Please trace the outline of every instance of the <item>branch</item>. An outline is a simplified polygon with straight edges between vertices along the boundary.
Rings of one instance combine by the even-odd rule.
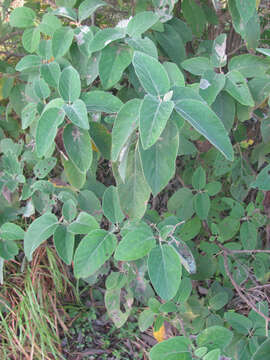
[[[18,31],[13,32],[6,35],[1,38],[0,39],[0,43],[2,43],[17,35],[19,35],[23,34],[23,31],[22,30],[18,30]]]
[[[238,294],[247,305],[251,308],[259,315],[265,320],[266,324],[266,336],[268,336],[268,325],[270,321],[270,318],[263,313],[259,310],[257,308],[254,303],[247,298],[244,294],[243,291],[235,281],[229,269],[228,264],[228,259],[227,252],[223,250],[224,258],[224,265],[226,273],[235,289]]]

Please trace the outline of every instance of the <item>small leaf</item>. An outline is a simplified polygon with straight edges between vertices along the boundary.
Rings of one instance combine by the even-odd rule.
[[[57,159],[53,157],[51,157],[49,158],[43,159],[38,161],[34,167],[34,173],[37,178],[42,179],[49,174],[49,173],[55,166],[57,162]]]
[[[64,225],[58,225],[54,233],[53,240],[54,238],[54,243],[58,256],[66,263],[64,264],[70,265],[72,261],[74,248],[74,235],[70,232],[68,230],[66,226]]]
[[[194,34],[199,37],[202,35],[205,26],[207,21],[204,12],[200,6],[194,1],[196,0],[184,0],[182,4],[182,11],[185,19],[192,29],[193,34]]]
[[[96,90],[85,93],[83,93],[81,98],[85,102],[87,109],[88,112],[91,111],[103,112],[108,113],[114,113],[118,112],[123,104],[121,100],[115,96],[108,92]]]
[[[22,43],[25,50],[31,53],[35,52],[37,50],[40,40],[40,32],[38,28],[29,28],[24,31],[22,38]]]
[[[63,108],[67,116],[72,123],[80,128],[88,130],[89,128],[89,123],[87,113],[87,109],[85,104],[82,100],[78,99],[71,104],[64,104]]]
[[[69,231],[75,234],[87,234],[94,230],[95,230],[99,229],[99,225],[96,220],[92,215],[88,214],[85,212],[80,212],[80,213],[76,220],[71,223],[68,227],[68,231]]]
[[[192,184],[193,188],[197,190],[203,190],[206,184],[206,174],[204,169],[200,166],[199,166],[193,174],[192,177]]]
[[[107,219],[113,223],[120,223],[124,218],[125,217],[121,209],[120,204],[119,196],[117,191],[117,187],[111,186],[110,187],[106,189],[103,195],[102,206],[103,212]]]
[[[198,336],[196,341],[198,346],[203,347],[201,346],[206,346],[208,349],[210,351],[217,348],[223,349],[231,343],[233,337],[233,333],[231,331],[224,327],[218,326],[212,326],[203,330]]]
[[[36,55],[26,55],[28,56],[24,56],[16,65],[15,69],[18,71],[23,71],[37,68],[42,64],[41,59],[41,57]]]
[[[62,211],[63,218],[68,222],[69,222],[73,221],[77,214],[77,211],[76,206],[73,200],[71,199],[69,199],[63,204]]]
[[[256,248],[257,242],[257,229],[253,222],[246,221],[242,223],[240,229],[240,239],[242,243],[243,247],[243,249],[248,250],[253,250]]]
[[[159,296],[164,300],[169,300],[173,298],[176,294],[180,284],[181,280],[182,269],[180,259],[175,249],[169,245],[165,244],[165,245],[158,246],[151,250],[148,259],[148,271],[151,282]]]
[[[117,28],[108,28],[101,30],[97,32],[92,40],[89,45],[89,49],[91,52],[95,52],[101,50],[106,46],[112,42],[112,41],[120,39],[125,37],[125,32],[123,29],[119,28],[115,27]]]
[[[59,79],[59,85],[58,89],[61,96],[64,100],[68,102],[72,102],[76,101],[79,97],[81,92],[81,83],[79,73],[71,66],[67,66],[62,72]]]
[[[57,226],[58,222],[57,218],[54,214],[50,213],[46,213],[34,220],[30,225],[24,237],[24,251],[28,261],[31,261],[33,252],[39,247],[39,245],[52,236]]]
[[[74,260],[74,273],[77,278],[86,278],[91,275],[95,273],[110,257],[115,249],[117,244],[117,239],[113,234],[109,233],[104,230],[96,230],[92,231],[82,239],[75,253]]]
[[[228,73],[227,72],[226,78],[225,91],[226,91],[239,102],[243,105],[248,106],[254,106],[254,100],[253,100],[249,89],[246,80],[241,73],[237,70],[233,70]]]
[[[59,80],[61,73],[60,67],[58,63],[56,61],[52,61],[54,62],[43,64],[41,66],[40,71],[41,75],[48,84],[49,85],[55,88],[58,88]]]
[[[269,165],[264,168],[260,172],[257,176],[255,181],[250,184],[250,187],[254,188],[258,188],[259,190],[270,191],[270,165]]]
[[[157,344],[152,348],[149,355],[150,355],[150,360],[166,360],[164,359],[172,360],[176,360],[180,359],[191,360],[192,358],[189,348],[190,342],[188,339],[182,336],[175,336],[177,337],[172,337]]]
[[[138,321],[139,328],[141,332],[143,332],[147,330],[153,323],[154,321],[155,315],[152,311],[151,309],[145,309],[139,314]]]
[[[21,229],[21,227],[15,224],[7,222],[8,223],[3,224],[0,229],[0,238],[1,238],[6,241],[20,240],[24,239],[25,232]]]

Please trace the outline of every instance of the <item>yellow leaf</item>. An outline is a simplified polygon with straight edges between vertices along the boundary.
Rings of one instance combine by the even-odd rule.
[[[154,331],[153,330],[153,335],[155,339],[159,342],[162,342],[165,338],[165,329],[164,324],[158,329],[160,330]]]

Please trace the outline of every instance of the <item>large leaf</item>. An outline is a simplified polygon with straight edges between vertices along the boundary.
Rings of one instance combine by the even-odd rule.
[[[187,71],[195,75],[203,75],[204,72],[208,70],[213,70],[213,66],[210,62],[209,58],[203,57],[193,57],[191,58],[186,60],[181,63],[181,66]]]
[[[62,155],[61,160],[64,167],[64,171],[65,175],[66,176],[69,183],[77,189],[81,189],[85,183],[86,179],[86,172],[83,172],[79,170],[77,166],[75,166],[73,162],[70,160],[66,160]]]
[[[6,241],[20,240],[24,239],[25,232],[21,229],[21,227],[15,224],[7,222],[8,223],[3,224],[0,229],[0,238]]]
[[[163,66],[159,62],[159,61],[152,57],[146,54],[141,52],[135,51],[133,59],[133,65],[137,76],[141,84],[145,91],[155,96],[165,95],[169,91],[170,85],[169,78],[166,71]]]
[[[158,246],[151,250],[149,254],[148,263],[148,271],[151,282],[155,290],[160,297],[164,300],[169,300],[173,298],[176,294],[180,284],[181,280],[182,268],[179,256],[176,251],[172,246],[166,244]]]
[[[20,28],[24,28],[29,27],[34,25],[34,21],[36,17],[35,13],[31,8],[22,6],[23,7],[18,7],[13,10],[10,15],[9,21],[11,26]]]
[[[257,176],[255,181],[250,184],[250,187],[254,188],[258,188],[259,190],[270,191],[270,165],[269,165],[264,168],[260,172]]]
[[[172,112],[175,104],[171,101],[163,101],[157,97],[150,95],[146,95],[142,103],[140,110],[140,118],[139,122],[140,132],[140,136],[142,143],[143,148],[147,149],[153,145],[158,139],[163,131],[170,116]]]
[[[130,50],[128,47],[120,46],[109,46],[103,49],[101,53],[101,57],[99,63],[99,74],[102,85],[104,89],[108,89],[115,85],[122,77],[123,72],[132,61],[132,55]]]
[[[107,219],[113,223],[119,223],[124,219],[124,215],[121,209],[120,204],[119,196],[117,191],[117,187],[111,186],[110,187],[106,189],[103,196],[102,205],[103,212]]]
[[[100,7],[107,5],[106,2],[105,2],[101,0],[85,0],[79,4],[78,13],[79,20],[80,22],[88,18],[89,17]]]
[[[254,100],[253,100],[249,89],[246,80],[241,73],[237,70],[233,70],[226,74],[226,81],[225,90],[234,98],[240,103],[243,105],[248,106],[254,106]]]
[[[171,61],[172,61],[179,66],[180,66],[181,62],[186,58],[186,53],[184,44],[182,36],[176,30],[174,27],[168,24],[164,24],[164,32],[156,32],[154,37],[158,40],[157,41],[164,51],[167,54]],[[177,46],[174,45],[177,43]]]
[[[224,74],[219,74],[217,73],[213,70],[207,70],[202,76],[201,80],[200,81],[199,93],[206,102],[210,105],[214,102],[217,96],[223,88],[225,84],[226,79]]]
[[[175,336],[177,337],[172,337],[157,344],[152,348],[149,355],[150,355],[150,360],[191,360],[192,358],[189,347],[190,343],[190,341],[186,338],[182,336]]]
[[[228,329],[224,327],[218,326],[211,326],[202,331],[198,336],[196,340],[198,346],[205,346],[209,349],[207,350],[212,350],[216,348],[224,349],[225,347],[229,345],[232,340],[233,336],[233,333]]]
[[[129,37],[125,39],[126,43],[134,50],[136,50],[147,54],[157,59],[158,57],[157,49],[155,44],[150,38],[146,37],[142,38],[141,37],[129,38]]]
[[[138,126],[139,122],[140,108],[141,104],[141,100],[137,99],[132,99],[124,104],[119,111],[115,120],[112,132],[112,139],[111,160],[116,161],[123,147],[132,133]]]
[[[270,339],[268,338],[259,346],[253,355],[252,359],[250,360],[260,360],[264,359],[265,360],[269,360],[270,358],[269,353],[270,355]]]
[[[203,103],[197,100],[191,99],[184,99],[181,101],[177,101],[175,106],[175,110],[186,120],[200,133],[204,136],[229,160],[233,160],[233,149],[229,137],[225,128],[223,124],[216,114],[212,111],[210,107]]]
[[[31,53],[35,52],[37,50],[40,40],[40,32],[38,28],[29,28],[25,30],[22,37],[22,43],[25,50]]]
[[[168,203],[168,209],[170,212],[175,213],[180,220],[187,220],[191,218],[194,213],[193,205],[192,203],[193,199],[193,195],[191,190],[188,188],[180,188],[169,198]]]
[[[74,234],[68,231],[68,230],[67,226],[60,224],[62,225],[59,224],[55,231],[53,236],[54,240],[55,247],[58,255],[67,265],[70,265],[73,257],[74,245],[75,240],[74,239]]]
[[[80,128],[88,130],[89,128],[89,123],[87,113],[87,109],[85,104],[81,99],[77,99],[71,104],[64,104],[63,108],[67,116],[72,123]]]
[[[17,71],[21,71],[30,70],[38,68],[42,64],[42,60],[40,56],[34,55],[29,55],[25,56],[17,63],[15,68]]]
[[[212,108],[217,115],[222,121],[225,128],[228,132],[230,131],[232,127],[234,122],[236,109],[235,108],[235,102],[233,98],[227,93],[225,91],[221,91],[223,92],[219,93],[214,102],[212,105]]]
[[[73,29],[69,27],[61,27],[54,32],[52,39],[52,50],[54,58],[59,58],[65,55],[68,51],[72,43],[73,38],[74,34]]]
[[[108,92],[96,90],[85,93],[83,93],[81,98],[85,102],[88,112],[91,111],[104,112],[109,113],[113,113],[118,112],[123,104],[121,100],[115,96]]]
[[[159,16],[157,14],[150,11],[146,11],[144,12],[140,12],[135,15],[129,22],[127,28],[127,34],[132,37],[139,37],[140,35],[146,31],[159,20]]]
[[[235,0],[236,2],[236,6],[242,19],[244,23],[247,23],[253,15],[256,10],[256,0]]]
[[[148,183],[151,188],[153,195],[155,196],[168,184],[169,180],[173,177],[175,170],[175,162],[177,155],[179,143],[179,135],[176,126],[172,123],[168,123],[160,138],[155,144],[146,150],[143,149],[141,145],[140,148],[139,146],[142,163],[144,174],[146,179]]]
[[[152,229],[145,223],[140,223],[140,224],[133,229],[133,230],[128,232],[123,238],[116,249],[114,256],[116,260],[121,261],[133,261],[142,258],[148,254],[152,248],[156,246],[156,241],[154,237]]]
[[[37,249],[39,245],[50,237],[54,232],[56,228],[58,223],[58,219],[54,214],[50,213],[46,213],[34,220],[30,225],[24,237],[24,251],[26,256],[29,261],[31,261],[33,252]]]
[[[60,66],[59,65],[56,61],[52,61],[54,62],[42,64],[40,71],[41,75],[48,84],[49,85],[55,88],[59,87],[58,86],[59,79],[61,74]]]
[[[90,132],[91,138],[95,145],[95,146],[104,158],[109,160],[110,159],[111,149],[111,134],[108,130],[103,124],[96,122],[92,122],[90,128]]]
[[[106,28],[106,29],[98,31],[92,40],[89,45],[89,49],[91,52],[95,52],[101,50],[110,43],[115,40],[120,39],[125,37],[125,31],[121,28]]]
[[[65,149],[69,158],[78,169],[82,172],[86,172],[90,167],[92,160],[92,147],[90,138],[89,133],[85,130],[80,129],[72,124],[68,124],[65,128],[63,134],[63,140]]]
[[[99,225],[95,218],[91,215],[85,212],[80,212],[80,213],[76,220],[71,223],[68,227],[68,231],[69,231],[75,234],[87,234],[94,230],[95,230],[99,229]]]
[[[182,4],[182,9],[184,17],[192,29],[192,31],[196,36],[200,37],[202,34],[207,21],[204,13],[201,7],[197,4],[195,0],[184,0]]]
[[[56,108],[50,108],[43,113],[38,121],[36,132],[36,151],[38,156],[41,157],[45,155],[52,145],[55,137],[57,133],[57,129],[59,125],[64,119],[64,112]]]
[[[117,241],[116,237],[112,234],[104,230],[96,230],[92,231],[82,239],[75,253],[74,260],[74,273],[77,278],[86,278],[90,276],[96,272],[110,257],[114,251],[117,245]]]
[[[59,84],[58,89],[61,96],[64,100],[68,102],[72,102],[76,101],[79,97],[81,92],[81,83],[79,73],[71,66],[67,66],[62,72],[59,79]]]
[[[118,191],[120,200],[120,204],[122,209],[125,214],[132,218],[140,219],[144,214],[146,210],[147,202],[149,198],[150,194],[150,189],[145,179],[142,168],[140,156],[138,151],[131,149],[128,155],[126,175],[126,179],[125,183],[118,185]]]
[[[264,76],[264,75],[269,68],[270,70],[270,59],[265,59],[261,57],[250,54],[242,54],[244,55],[234,56],[229,62],[229,63],[228,67],[230,71],[234,70],[238,70],[243,76],[247,78],[251,77],[260,76]]]

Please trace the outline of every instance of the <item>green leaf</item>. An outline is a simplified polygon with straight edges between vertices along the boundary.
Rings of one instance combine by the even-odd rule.
[[[69,6],[65,5],[66,6],[62,6],[53,11],[53,14],[58,16],[62,16],[62,17],[66,18],[75,22],[77,22],[77,14],[75,10],[75,9],[70,8]]]
[[[157,59],[158,57],[157,49],[155,44],[150,38],[146,37],[142,38],[141,37],[129,38],[129,37],[125,39],[126,43],[133,49],[147,54]]]
[[[68,227],[68,231],[73,233],[76,234],[87,234],[94,230],[95,230],[99,229],[99,225],[95,218],[91,215],[86,213],[87,212],[80,212],[80,213],[76,220],[71,223]]]
[[[36,132],[36,151],[39,158],[45,155],[52,145],[57,132],[58,125],[64,120],[64,112],[56,108],[50,108],[43,113],[38,121]]]
[[[38,113],[37,108],[37,104],[33,103],[28,103],[23,109],[21,115],[22,125],[22,129],[25,130],[36,118]]]
[[[42,20],[38,27],[39,31],[40,31],[46,35],[52,37],[54,33],[57,29],[61,27],[61,22],[55,15],[48,13],[47,13],[43,15]]]
[[[217,348],[222,349],[223,349],[231,343],[233,337],[233,333],[231,331],[224,327],[218,326],[212,326],[203,330],[198,336],[196,340],[198,346],[203,347],[201,346],[206,346],[210,351]]]
[[[205,15],[202,9],[195,1],[196,0],[184,0],[182,4],[182,10],[184,17],[189,25],[191,26],[193,34],[199,37],[202,35],[205,26],[207,21],[206,20]]]
[[[269,165],[264,168],[260,172],[257,176],[255,181],[250,184],[250,187],[254,188],[258,188],[260,190],[269,191],[270,189],[270,165]]]
[[[111,158],[112,162],[117,160],[122,148],[124,147],[132,133],[138,126],[139,122],[140,108],[141,104],[141,100],[137,99],[131,99],[123,105],[120,109],[114,122],[112,133],[112,141]]]
[[[74,236],[75,235],[70,232],[69,233],[67,226],[60,224],[59,224],[54,233],[53,238],[56,251],[59,257],[63,260],[65,264],[70,265],[72,261],[73,257],[74,245],[75,241]]]
[[[199,87],[199,93],[206,102],[210,105],[214,102],[217,96],[224,87],[225,85],[226,80],[225,75],[221,73],[219,74],[212,70],[207,70],[202,76]]]
[[[80,129],[72,124],[68,124],[64,129],[63,136],[63,141],[65,149],[69,158],[78,169],[78,170],[82,172],[86,172],[90,168],[92,160],[92,147],[90,137],[87,131]]]
[[[22,37],[22,43],[25,50],[31,53],[35,52],[37,50],[40,40],[40,32],[38,28],[29,28],[25,30]]]
[[[128,286],[124,289],[126,290],[124,295],[120,288],[116,288],[105,291],[105,306],[107,310],[109,316],[117,328],[122,327],[127,320],[132,308],[133,296],[132,292]],[[123,308],[126,311],[122,311]]]
[[[53,62],[44,64],[41,65],[40,69],[40,73],[41,75],[48,84],[49,85],[55,88],[58,88],[59,80],[61,73],[60,67],[58,63],[54,61]]]
[[[87,109],[88,112],[91,111],[103,112],[108,113],[114,113],[118,112],[123,104],[121,100],[115,96],[108,92],[96,90],[88,92],[82,94],[81,99],[85,102]]]
[[[154,321],[155,315],[152,311],[151,309],[145,309],[139,314],[138,321],[139,328],[141,332],[143,332],[147,330],[152,325]]]
[[[117,190],[117,188],[113,186],[109,186],[105,191],[103,195],[102,206],[103,212],[107,219],[113,223],[121,223],[124,218],[125,217],[121,209],[120,204],[119,196]]]
[[[0,240],[0,255],[2,259],[9,260],[14,259],[14,258],[18,253],[19,249],[15,241],[4,241]]]
[[[110,258],[116,247],[117,243],[116,237],[112,234],[104,230],[93,230],[87,235],[82,239],[79,245],[76,250],[74,258],[74,274],[76,278],[86,278],[94,273]]]
[[[131,218],[138,219],[142,218],[146,210],[147,202],[149,198],[150,194],[150,189],[145,179],[142,168],[139,152],[131,149],[128,155],[126,175],[126,179],[125,183],[121,183],[118,187],[118,191],[120,200],[120,204],[123,212]]]
[[[233,70],[226,74],[226,81],[225,90],[234,98],[243,105],[250,106],[254,106],[254,100],[253,100],[247,84],[245,79],[241,73],[237,70]]]
[[[258,76],[264,76],[266,72],[266,71],[270,69],[270,59],[257,56],[250,54],[243,54],[245,55],[234,56],[229,62],[228,67],[230,71],[235,70],[239,71],[245,78],[248,78]]]
[[[141,84],[145,91],[152,95],[157,96],[163,95],[167,93],[170,89],[170,85],[169,78],[166,71],[163,66],[159,62],[159,61],[152,57],[148,55],[141,52],[135,51],[133,58],[133,65],[137,76]]]
[[[184,241],[179,238],[172,238],[175,240],[172,244],[175,249],[177,252],[180,258],[181,263],[185,268],[189,274],[195,274],[196,272],[196,263],[192,253],[188,246],[187,246],[185,241]]]
[[[258,107],[266,100],[269,98],[270,88],[270,77],[269,75],[265,75],[262,77],[256,77],[249,81],[249,86],[251,94],[255,102],[255,106]]]
[[[43,159],[38,161],[33,168],[35,176],[40,179],[41,179],[47,176],[49,173],[55,166],[57,162],[57,159],[53,157],[51,157],[49,158]]]
[[[218,181],[215,181],[211,182],[207,184],[206,183],[205,190],[209,196],[214,196],[218,193],[219,193],[222,187],[222,184]]]
[[[138,37],[150,28],[159,20],[159,16],[155,13],[151,11],[143,11],[145,12],[140,12],[135,15],[131,20],[129,20],[127,28],[127,34],[131,37]]]
[[[183,277],[182,279],[176,295],[173,301],[175,301],[175,303],[179,304],[183,303],[187,301],[192,291],[192,283],[189,277]]]
[[[181,227],[179,231],[179,235],[183,241],[187,241],[192,239],[199,234],[199,233],[201,229],[201,222],[197,216],[196,216],[191,219],[190,219]],[[190,206],[192,206],[193,202],[192,201]]]
[[[91,52],[95,52],[101,50],[106,46],[112,42],[112,41],[120,39],[125,37],[125,33],[124,29],[120,28],[107,28],[97,32],[92,40],[89,45],[89,49]]]
[[[106,6],[107,4],[106,2],[99,0],[84,0],[84,1],[80,3],[78,10],[79,23],[86,19],[90,17],[99,7]]]
[[[176,65],[180,67],[181,62],[186,58],[186,53],[184,43],[184,35],[182,38],[183,31],[180,35],[179,32],[173,26],[166,23],[164,26],[164,32],[155,32],[155,37],[157,41],[163,50],[168,56],[170,60],[174,62]],[[174,45],[177,43],[177,46]]]
[[[165,101],[151,95],[146,95],[142,103],[140,110],[140,118],[139,122],[140,132],[140,136],[143,148],[147,149],[154,145],[159,138],[165,128],[167,122],[172,112],[175,104],[171,101]]]
[[[100,152],[104,158],[109,160],[110,159],[111,149],[111,134],[106,127],[102,124],[96,122],[92,122],[90,128],[90,132],[91,138],[94,143],[96,147]]]
[[[269,360],[270,358],[269,356],[270,352],[270,339],[268,338],[261,344],[253,355],[252,359],[250,360],[262,360],[260,359]]]
[[[217,311],[223,308],[228,302],[228,294],[224,291],[220,291],[209,299],[209,306],[215,311]]]
[[[130,49],[127,47],[116,45],[114,46],[108,46],[104,49],[103,49],[101,53],[101,57],[99,63],[99,74],[102,85],[104,89],[108,89],[112,87],[121,79],[123,72],[128,66],[132,60],[132,55]]]
[[[102,214],[101,216],[102,210],[101,205],[99,200],[95,194],[92,191],[88,190],[82,190],[78,195],[78,204],[80,209],[92,215],[99,221],[101,220]]]
[[[270,49],[264,48],[257,48],[256,51],[258,51],[258,52],[263,54],[267,56],[270,56]]]
[[[116,249],[114,256],[117,261],[133,261],[142,258],[148,254],[152,248],[156,246],[156,241],[154,237],[152,229],[145,223],[141,223],[126,234],[120,242]]]
[[[256,0],[235,0],[236,2],[236,6],[242,19],[244,23],[248,23],[248,22],[253,15],[256,10]]]
[[[226,48],[227,35],[225,34],[220,34],[214,41],[213,45],[211,58],[211,62],[216,68],[220,68],[226,65],[227,61]]]
[[[235,331],[239,333],[244,335],[248,335],[250,330],[253,326],[253,322],[247,317],[243,315],[230,311],[225,313],[224,318]]]
[[[186,120],[200,133],[207,138],[207,140],[213,144],[227,159],[232,161],[234,157],[233,150],[229,137],[226,131],[222,122],[211,109],[211,108],[199,101],[191,99],[185,99],[175,102],[175,110]]]
[[[182,336],[175,336],[177,337],[172,337],[157,344],[153,346],[150,352],[150,360],[186,360],[191,360],[192,358],[189,348],[190,342],[188,339]]]
[[[219,360],[220,358],[221,353],[220,349],[215,349],[213,350],[212,350],[206,354],[203,358],[203,360]]]
[[[144,174],[147,181],[151,189],[154,196],[155,196],[167,185],[169,181],[173,176],[175,172],[175,163],[177,155],[179,140],[178,132],[176,126],[172,123],[168,123],[168,124],[155,144],[146,150],[144,150],[140,143],[139,149],[141,157]]]
[[[233,98],[227,93],[223,90],[222,92],[218,94],[214,102],[211,107],[212,107],[212,109],[216,114],[222,121],[225,128],[228,132],[230,131],[234,123],[236,109],[235,108],[235,102]]]
[[[65,175],[66,176],[69,183],[77,189],[81,189],[85,183],[86,179],[86,172],[82,172],[76,167],[72,161],[66,160],[62,155],[61,160],[64,167],[64,171]]]
[[[183,74],[175,63],[169,62],[164,62],[163,65],[166,70],[170,80],[170,85],[171,87],[176,86],[185,86],[185,79]]]
[[[242,223],[240,229],[240,239],[242,243],[243,247],[243,249],[248,250],[253,250],[256,248],[257,242],[257,229],[255,225],[251,222],[246,221]]]
[[[68,51],[71,45],[73,40],[74,32],[72,28],[68,27],[61,27],[56,30],[53,35],[52,40],[52,50],[54,58],[57,59],[65,55]]]
[[[192,74],[197,75],[202,75],[208,70],[213,70],[213,65],[211,65],[210,61],[208,58],[204,57],[194,57],[183,61],[181,64],[181,65],[184,69]]]
[[[46,82],[42,78],[40,79],[35,79],[33,82],[33,89],[34,93],[37,97],[43,101],[50,96],[50,89]]]
[[[175,213],[177,217],[181,220],[187,220],[191,218],[194,213],[193,205],[192,203],[193,195],[191,190],[187,188],[181,188],[178,190],[169,198],[167,206],[168,206],[168,210],[172,213]]]
[[[71,66],[67,66],[62,72],[59,79],[59,84],[58,89],[61,96],[64,100],[68,102],[72,102],[76,101],[79,97],[81,92],[81,83],[79,73]]]
[[[204,169],[200,166],[199,166],[193,174],[192,177],[192,184],[193,188],[197,190],[203,190],[206,184],[206,174]]]
[[[21,227],[15,224],[7,222],[8,223],[3,224],[0,229],[0,238],[1,238],[6,241],[20,240],[24,239],[25,232],[21,229]]]
[[[62,209],[62,214],[64,219],[68,222],[69,222],[73,221],[77,214],[77,212],[76,205],[72,199],[70,199],[65,202],[64,203]]]
[[[34,220],[30,225],[24,237],[24,251],[28,261],[31,261],[33,252],[39,247],[39,245],[52,236],[56,228],[58,223],[58,219],[54,214],[50,213],[46,213]]]
[[[23,7],[18,7],[11,12],[9,20],[11,26],[20,28],[24,28],[29,27],[34,25],[34,20],[35,22],[36,15],[34,11],[28,7],[21,6]]]
[[[196,213],[201,220],[205,220],[207,219],[211,204],[209,196],[207,193],[203,192],[204,193],[199,193],[195,195],[193,199],[194,209]]]
[[[80,128],[88,130],[89,128],[89,123],[87,113],[87,109],[85,104],[82,100],[78,99],[71,104],[64,104],[63,108],[67,116],[72,123]]]
[[[22,71],[29,70],[37,68],[41,65],[41,57],[36,55],[26,55],[28,56],[24,56],[16,65],[15,69],[18,71]]]
[[[155,290],[160,297],[164,300],[169,300],[173,298],[176,294],[180,284],[181,280],[182,269],[180,260],[179,256],[174,248],[166,244],[155,247],[155,248],[150,251],[148,259],[148,271],[151,282]]]

